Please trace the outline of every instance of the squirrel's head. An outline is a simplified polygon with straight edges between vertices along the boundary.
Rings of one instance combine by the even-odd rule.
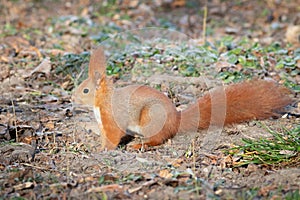
[[[93,106],[94,104],[94,95],[96,86],[95,81],[89,78],[85,80],[74,90],[72,97],[72,102],[76,104],[82,104],[90,106]]]
[[[72,96],[72,102],[76,104],[84,104],[89,106],[93,106],[94,104],[94,95],[97,84],[100,74],[105,74],[106,66],[106,60],[103,48],[101,47],[96,48],[98,49],[93,50],[91,56],[89,64],[88,77],[88,78],[81,83],[75,90]]]

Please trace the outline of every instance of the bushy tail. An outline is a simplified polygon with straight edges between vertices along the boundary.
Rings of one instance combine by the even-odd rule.
[[[277,84],[274,81],[258,80],[249,81],[231,85],[225,88],[221,87],[209,92],[198,100],[197,102],[181,113],[181,117],[180,132],[195,131],[198,129],[205,129],[212,125],[221,126],[256,119],[260,120],[278,116],[279,112],[283,110],[284,107],[292,103],[292,99],[289,96],[289,90]]]

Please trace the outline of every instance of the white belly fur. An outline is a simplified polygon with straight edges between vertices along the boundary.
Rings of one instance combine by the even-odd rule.
[[[93,111],[94,109],[94,113],[97,123],[98,121],[99,126],[102,127],[102,123],[101,119],[100,108],[98,107],[94,107]]]

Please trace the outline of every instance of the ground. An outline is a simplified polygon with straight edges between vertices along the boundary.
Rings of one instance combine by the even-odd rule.
[[[226,1],[216,0],[204,2],[181,0],[161,0],[145,3],[139,0],[127,1],[1,1],[0,9],[0,62],[0,199],[7,199],[81,199],[85,197],[101,199],[299,199],[300,177],[299,133],[300,115],[299,92],[300,74],[300,28],[299,1]],[[179,135],[162,145],[143,151],[139,151],[124,147],[109,151],[101,150],[101,138],[91,108],[73,105],[71,99],[73,89],[79,84],[86,73],[91,50],[100,44],[104,45],[111,58],[108,62],[107,72],[114,80],[116,87],[136,83],[149,85],[167,94],[179,109],[183,109],[213,86],[223,84],[229,84],[252,78],[271,78],[291,90],[291,97],[296,101],[275,119],[247,122],[222,128],[221,132],[215,131],[209,132],[205,130],[197,132]],[[291,156],[286,160],[271,164],[265,161],[245,163],[242,154],[230,154],[230,148],[243,144],[242,139],[258,140],[264,138],[271,138],[276,133],[283,133],[287,130],[294,134],[295,150],[285,151],[282,155]],[[130,40],[130,48],[122,46],[124,40],[110,39],[117,33],[128,36],[124,31],[153,26],[179,31],[173,39],[171,48],[160,41],[150,43]],[[162,31],[144,31],[141,36],[163,37]],[[157,67],[148,69],[156,61]],[[178,45],[178,38],[183,38],[183,42]],[[166,35],[170,40],[171,30]],[[260,150],[247,153],[255,154]]]

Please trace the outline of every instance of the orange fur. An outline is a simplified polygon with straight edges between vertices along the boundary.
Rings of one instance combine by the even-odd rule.
[[[95,92],[95,107],[100,110],[102,126],[103,147],[109,149],[114,149],[125,135],[127,130],[133,132],[138,136],[142,137],[143,143],[147,146],[152,146],[162,144],[165,140],[174,136],[178,130],[177,124],[179,124],[179,114],[169,98],[155,89],[145,86],[134,85],[119,89],[113,89],[107,82],[105,75],[103,75],[98,88]],[[133,144],[132,148],[139,148],[142,144]],[[154,110],[155,106],[164,109],[158,111]],[[158,117],[155,115],[166,115],[163,117]],[[136,126],[139,130],[133,130]],[[155,121],[159,118],[162,120]]]
[[[105,148],[109,149],[113,149],[117,147],[120,141],[120,140],[125,134],[118,126],[115,121],[112,115],[111,116],[112,111],[111,102],[112,90],[108,84],[105,75],[103,74],[101,79],[100,82],[99,87],[96,91],[95,96],[94,107],[95,109],[99,109],[101,120],[101,125],[99,124],[101,130],[102,136],[102,146]]]
[[[132,85],[122,88],[113,88],[112,84],[105,74],[105,57],[102,50],[95,50],[91,56],[89,72],[89,78],[80,85],[75,94],[75,99],[82,103],[94,106],[94,110],[99,113],[99,117],[95,112],[103,138],[102,144],[103,148],[112,149],[116,148],[124,136],[130,135],[139,136],[144,142],[135,144],[130,147],[137,149],[143,145],[148,146],[156,146],[175,136],[179,132],[183,132],[196,131],[200,129],[206,129],[211,125],[222,127],[224,125],[243,122],[254,119],[260,120],[278,116],[278,112],[293,101],[288,96],[288,90],[272,81],[258,80],[254,80],[231,85],[225,88],[219,87],[209,92],[199,99],[187,109],[178,113],[170,99],[160,92],[150,87],[137,85]],[[86,95],[82,93],[84,88],[89,88],[90,94]],[[96,74],[102,74],[100,81],[98,83]]]
[[[258,80],[253,80],[251,81],[239,83],[227,86],[225,89],[221,87],[209,92],[201,98],[199,98],[197,102],[182,112],[182,118],[183,120],[180,131],[184,132],[186,131],[195,130],[195,124],[197,124],[198,129],[206,129],[211,125],[215,125],[219,126],[242,122],[256,119],[260,120],[278,116],[278,112],[283,108],[292,102],[291,98],[287,95],[289,91],[285,88],[276,84],[274,81]]]

